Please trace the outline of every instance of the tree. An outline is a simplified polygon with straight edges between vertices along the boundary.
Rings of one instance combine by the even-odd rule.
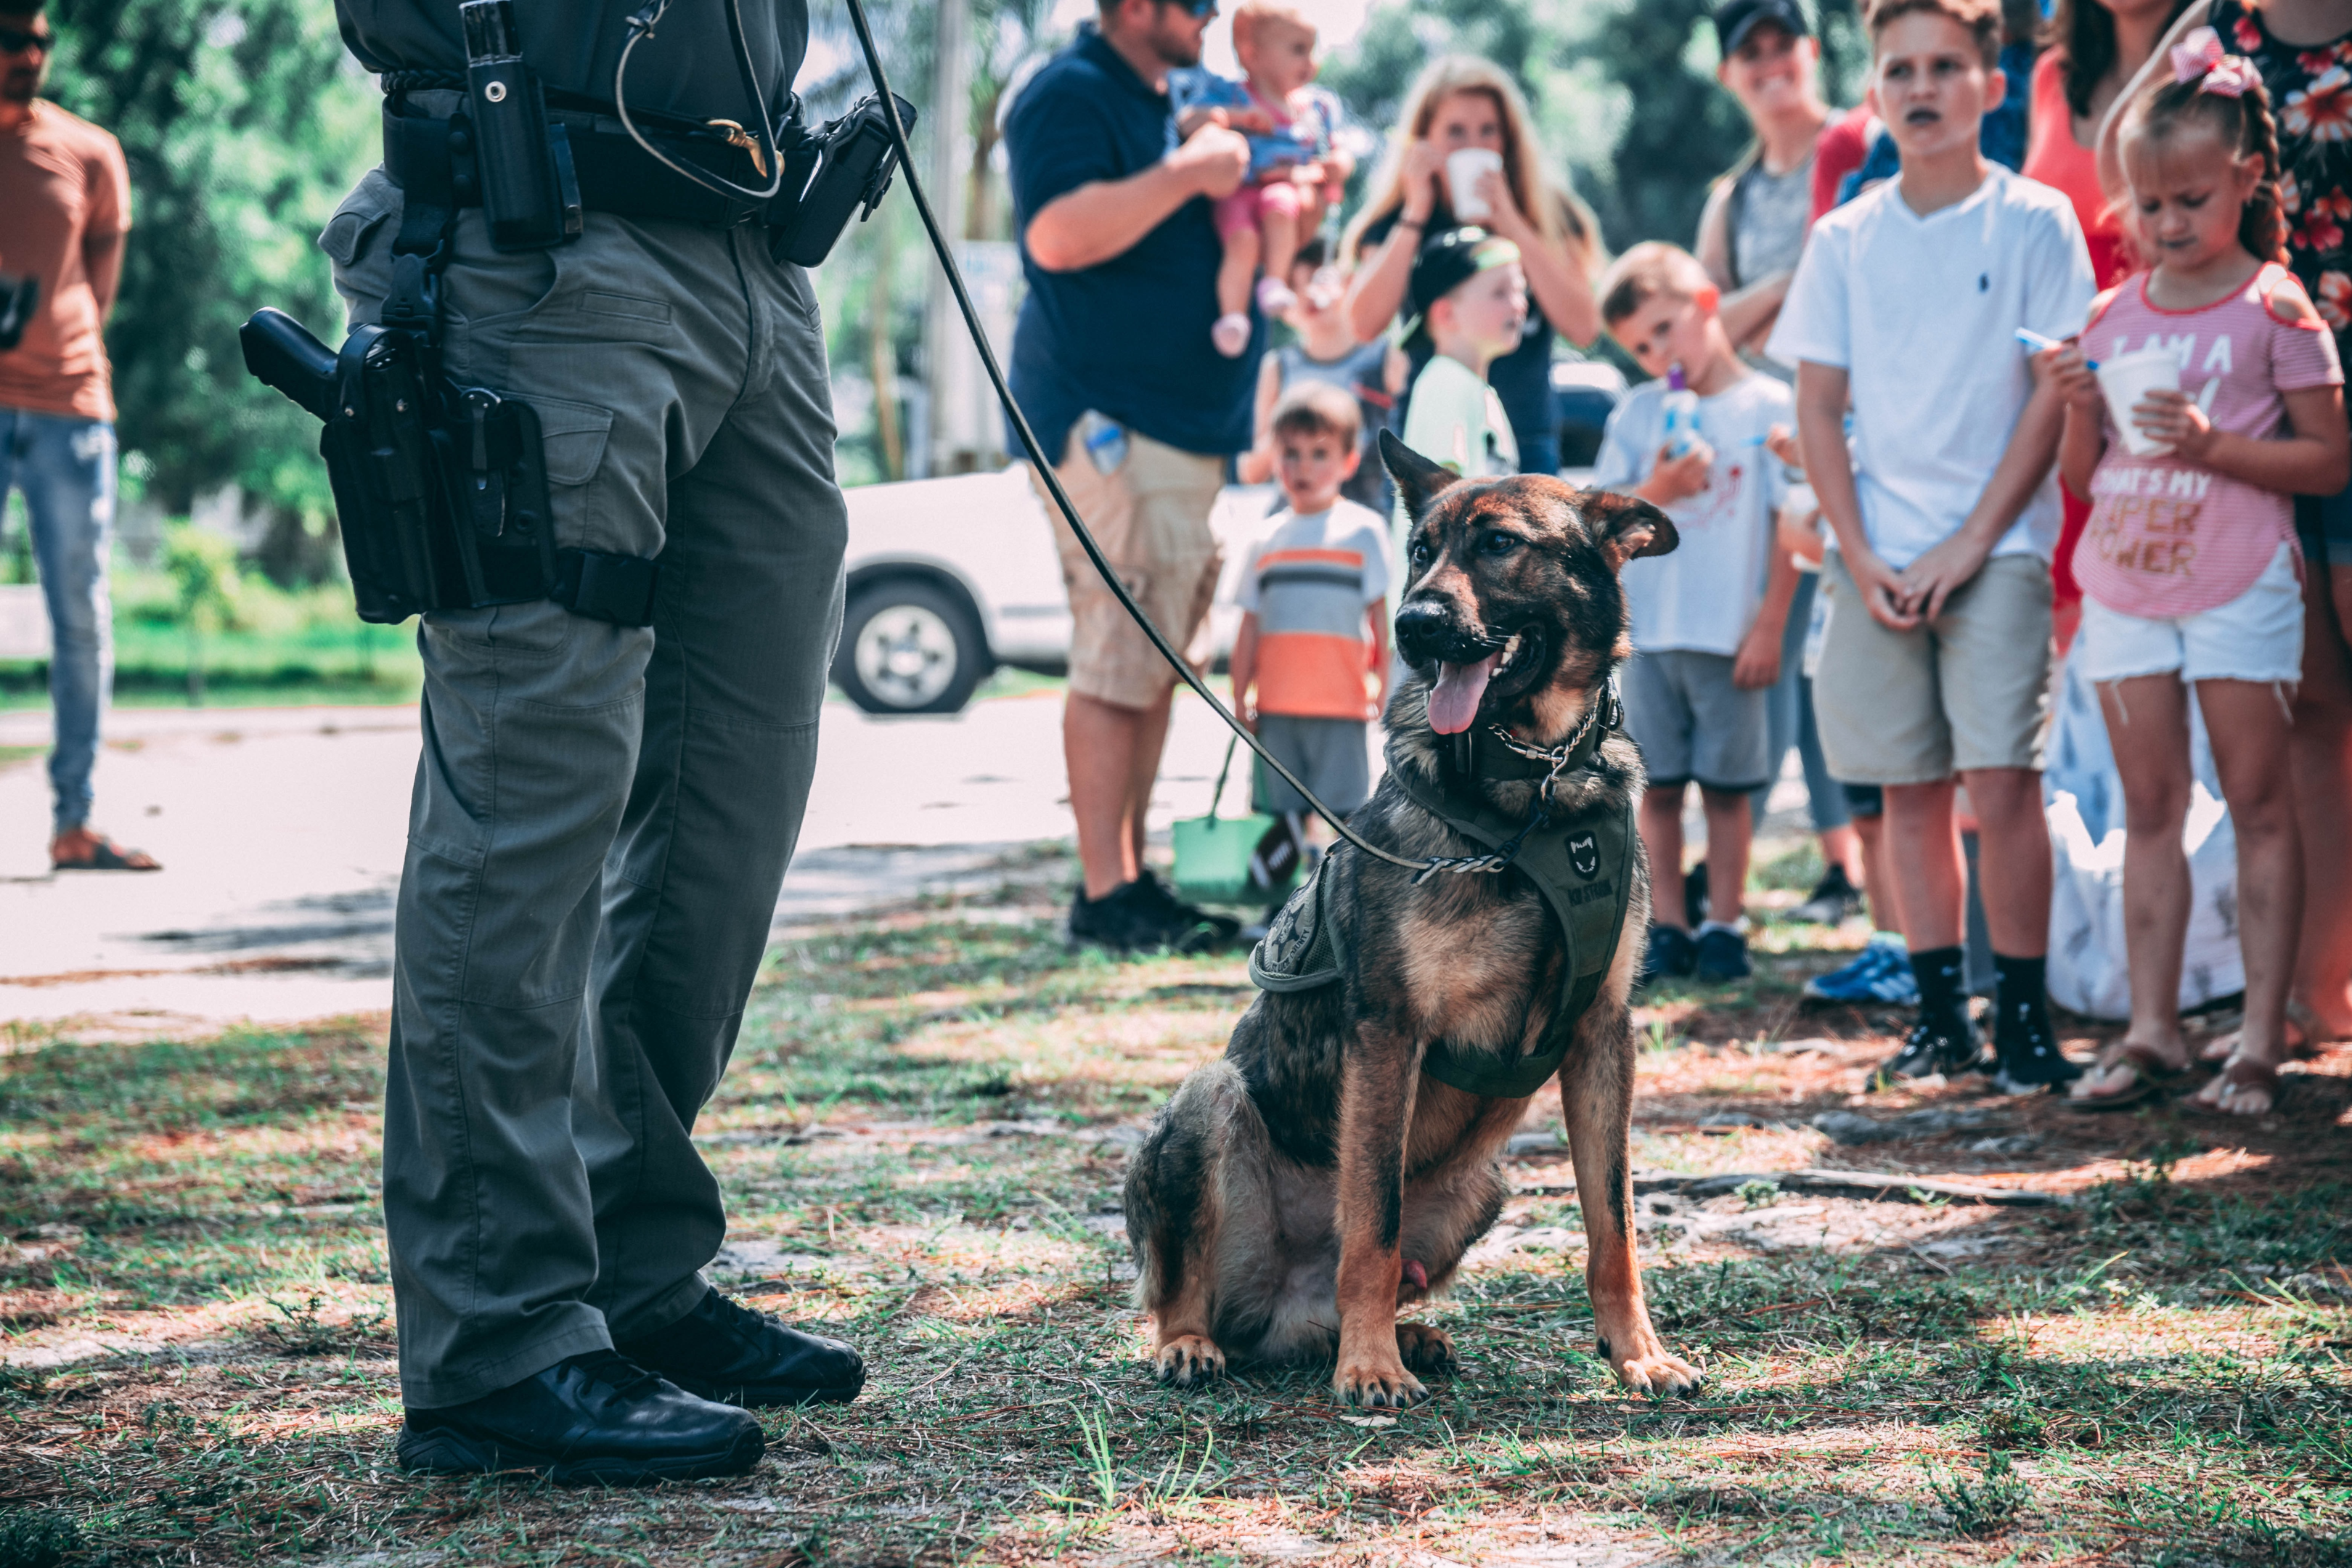
[[[50,8],[61,41],[47,90],[68,110],[113,132],[123,143],[133,185],[133,220],[121,297],[108,331],[127,477],[172,512],[184,511],[196,494],[232,481],[275,514],[265,562],[282,578],[317,577],[331,567],[331,504],[311,417],[246,374],[235,334],[245,318],[265,303],[284,309],[331,342],[339,338],[342,310],[314,239],[344,192],[375,157],[373,86],[342,48],[330,0],[226,0],[217,7],[172,0],[55,0]]]

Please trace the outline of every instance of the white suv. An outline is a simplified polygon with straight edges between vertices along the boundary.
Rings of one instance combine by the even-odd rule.
[[[875,714],[950,713],[961,710],[981,680],[1000,664],[1057,673],[1066,668],[1073,626],[1051,527],[1024,465],[996,472],[859,487],[847,490],[846,610],[832,677],[854,704]],[[1223,546],[1225,565],[1204,643],[1196,638],[1192,656],[1213,662],[1229,654],[1239,618],[1232,591],[1246,545],[1279,501],[1272,486],[1227,487],[1213,512],[1212,526]]]

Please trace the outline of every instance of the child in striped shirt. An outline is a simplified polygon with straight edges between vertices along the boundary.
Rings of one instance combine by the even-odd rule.
[[[1386,519],[1339,493],[1360,460],[1357,399],[1328,383],[1305,381],[1282,396],[1270,423],[1278,479],[1288,503],[1248,553],[1236,596],[1244,616],[1230,664],[1234,706],[1272,752],[1331,808],[1345,815],[1361,805],[1370,795],[1367,723],[1386,707],[1389,665],[1385,602],[1388,584]],[[1278,775],[1260,766],[1255,793],[1258,809],[1286,817],[1303,847],[1307,800]]]

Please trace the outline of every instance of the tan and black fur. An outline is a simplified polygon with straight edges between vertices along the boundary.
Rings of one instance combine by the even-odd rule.
[[[1327,866],[1328,917],[1342,924],[1352,965],[1339,982],[1307,992],[1261,994],[1239,1021],[1223,1058],[1187,1076],[1139,1151],[1126,1182],[1126,1213],[1160,1377],[1183,1384],[1221,1373],[1228,1357],[1272,1360],[1338,1352],[1334,1391],[1348,1404],[1403,1406],[1426,1394],[1417,1374],[1452,1370],[1454,1347],[1439,1329],[1396,1320],[1397,1308],[1444,1288],[1467,1248],[1496,1222],[1507,1191],[1499,1155],[1528,1102],[1469,1095],[1421,1071],[1429,1046],[1534,1051],[1561,998],[1565,949],[1558,922],[1523,874],[1436,875],[1416,886],[1410,872],[1342,847]],[[1630,647],[1618,573],[1627,560],[1675,548],[1674,525],[1646,502],[1538,477],[1465,482],[1383,435],[1381,447],[1412,518],[1412,581],[1396,617],[1399,649],[1423,674],[1402,688],[1389,709],[1391,769],[1436,770],[1441,742],[1428,722],[1429,682],[1440,660],[1519,639],[1487,687],[1476,717],[1547,748],[1570,734]],[[1648,875],[1636,852],[1625,925],[1600,994],[1578,1023],[1559,1081],[1590,1247],[1588,1279],[1601,1353],[1630,1387],[1678,1394],[1696,1387],[1701,1373],[1665,1348],[1652,1326],[1640,1286],[1628,1184],[1634,1046],[1627,1001],[1648,921]],[[1349,822],[1364,837],[1411,859],[1478,852],[1388,779]],[[1612,734],[1589,767],[1562,779],[1564,805],[1625,807],[1643,785],[1635,748]],[[1527,816],[1534,784],[1481,785],[1513,821]]]

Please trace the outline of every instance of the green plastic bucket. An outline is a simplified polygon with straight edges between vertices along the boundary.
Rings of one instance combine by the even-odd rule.
[[[1272,903],[1286,894],[1297,877],[1296,860],[1277,889],[1263,886],[1252,880],[1252,859],[1262,840],[1276,825],[1276,818],[1258,812],[1226,819],[1216,815],[1238,740],[1231,740],[1212,798],[1210,815],[1173,823],[1174,883],[1181,895],[1195,901],[1233,904]]]
[[[1276,892],[1253,888],[1250,876],[1251,858],[1260,840],[1276,823],[1272,816],[1255,813],[1228,819],[1213,816],[1176,821],[1172,827],[1175,861],[1174,879],[1178,891],[1188,900],[1220,903],[1253,903],[1271,900]]]

